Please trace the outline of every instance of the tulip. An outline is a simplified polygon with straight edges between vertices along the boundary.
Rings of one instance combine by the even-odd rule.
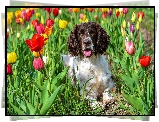
[[[36,57],[40,57],[43,53],[43,52],[42,48],[41,50],[37,52],[33,51],[33,55]]]
[[[37,58],[34,58],[33,63],[33,67],[37,70],[42,70],[44,68],[44,64],[42,59],[41,58],[41,57]]]
[[[12,68],[10,64],[7,64],[7,74],[12,74]]]
[[[102,13],[106,13],[109,12],[109,8],[103,8],[101,9]]]
[[[59,8],[54,8],[53,11],[53,13],[55,17],[58,16],[59,12]]]
[[[106,18],[107,17],[107,13],[102,13],[102,18]]]
[[[89,11],[92,12],[95,10],[93,8],[89,8]]]
[[[123,28],[126,28],[126,21],[124,19],[123,24]]]
[[[135,10],[132,15],[132,19],[131,17],[132,22],[135,22],[136,18]]]
[[[132,41],[130,41],[130,42],[126,40],[125,43],[126,52],[130,55],[131,55],[135,54],[136,50],[134,45]]]
[[[117,8],[116,13],[116,14],[117,19],[120,14],[119,10]]]
[[[7,39],[9,35],[9,32],[7,32]]]
[[[148,67],[150,65],[151,57],[149,56],[143,56],[139,58],[139,63],[140,63],[142,67]]]
[[[136,28],[138,31],[140,27],[140,23],[138,21],[136,24]]]
[[[84,14],[82,13],[80,13],[80,19],[83,19],[84,18]]]
[[[47,27],[52,26],[53,26],[54,22],[54,20],[49,18],[49,19],[46,20],[46,26],[49,26]]]
[[[19,10],[18,9],[15,13],[15,15],[17,18],[21,17],[22,12]]]
[[[15,22],[18,24],[20,24],[20,22],[19,18],[16,17]]]
[[[45,28],[43,24],[39,23],[41,24],[37,24],[36,29],[37,33],[39,34],[44,33]]]
[[[119,8],[119,12],[123,12],[123,8]]]
[[[134,25],[130,25],[130,32],[134,33],[132,32],[136,31],[134,29]]]
[[[17,56],[15,52],[10,52],[12,53],[7,53],[7,63],[11,64],[9,63],[15,63],[17,59]]]
[[[38,23],[39,23],[37,19],[35,20],[34,21],[33,19],[32,24],[35,29]]]
[[[68,24],[67,21],[63,20],[59,20],[59,27],[62,29],[66,28],[67,24]]]
[[[126,14],[128,13],[128,8],[123,8],[123,13]]]
[[[48,57],[44,56],[42,57],[45,64],[46,66],[48,63]]]
[[[23,18],[19,18],[20,23],[23,24],[24,22]]]
[[[127,26],[129,29],[130,27],[130,23],[128,21]]]
[[[142,21],[142,16],[140,16],[138,20],[141,24]]]
[[[94,17],[97,21],[98,19],[98,15],[94,15]]]
[[[43,37],[43,36],[36,34],[34,34],[32,38],[32,39],[27,40],[25,41],[28,46],[33,53],[33,51],[37,52],[41,50],[44,45],[44,41],[45,41],[48,39]]]
[[[36,18],[39,18],[40,17],[40,13],[36,13]]]
[[[68,8],[68,10],[71,14],[72,10],[73,12],[72,8]]]
[[[44,8],[44,10],[45,10],[49,13],[53,12],[52,11],[52,8]]]
[[[141,15],[142,19],[144,17],[144,13],[142,12],[138,12],[138,19]]]
[[[113,11],[112,10],[111,8],[108,13],[108,16],[111,16]]]
[[[30,25],[28,23],[27,30],[30,30]]]
[[[20,38],[20,33],[17,33],[17,38]]]
[[[41,18],[41,24],[44,24],[44,19],[42,15]]]
[[[62,10],[59,10],[59,14],[61,15],[62,14]]]
[[[73,8],[72,11],[76,13],[78,13],[80,10],[80,8]]]
[[[45,34],[48,36],[50,36],[52,34],[53,30],[53,26],[46,26],[45,30]]]

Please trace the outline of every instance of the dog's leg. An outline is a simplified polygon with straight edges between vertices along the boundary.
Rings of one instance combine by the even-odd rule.
[[[115,89],[113,80],[112,79],[108,79],[110,80],[108,85],[108,89],[107,87],[103,93],[103,104],[105,104],[105,105],[112,101],[114,101],[114,97],[113,96],[110,92],[110,91]]]

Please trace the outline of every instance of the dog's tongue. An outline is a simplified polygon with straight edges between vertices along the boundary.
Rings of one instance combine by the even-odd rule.
[[[87,57],[91,55],[91,51],[84,51],[84,55],[87,56]]]

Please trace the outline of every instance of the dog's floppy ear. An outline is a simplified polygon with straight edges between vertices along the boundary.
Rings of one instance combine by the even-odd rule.
[[[80,42],[78,42],[78,37],[77,39],[78,34],[77,36],[78,26],[80,25],[75,25],[74,29],[72,30],[68,38],[67,44],[68,46],[68,50],[72,57],[73,56],[77,56],[80,52]]]
[[[104,29],[105,28],[103,28],[97,23],[96,22],[97,36],[96,49],[95,48],[97,54],[98,53],[103,54],[106,50],[108,48],[109,40],[110,42],[110,37]]]

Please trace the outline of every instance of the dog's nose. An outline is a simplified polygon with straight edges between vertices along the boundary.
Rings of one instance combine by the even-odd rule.
[[[85,42],[83,43],[87,45],[91,44],[91,40],[88,38],[86,40],[85,38],[83,42]]]

